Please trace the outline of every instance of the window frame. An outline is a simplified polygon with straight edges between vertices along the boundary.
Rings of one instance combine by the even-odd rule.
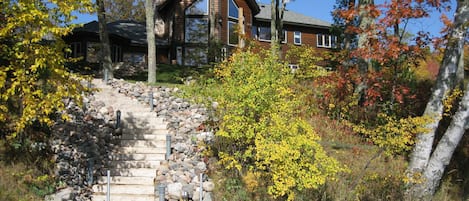
[[[333,35],[329,34],[325,34],[319,33],[321,34],[317,34],[317,47],[324,48],[334,48],[336,45],[337,37]],[[321,45],[320,43],[321,41]]]
[[[235,24],[232,35],[233,34],[234,34],[239,37],[239,33],[237,33],[237,29],[236,25],[239,26],[239,12],[239,7],[234,0],[228,0],[227,3],[227,28],[226,26],[227,32],[227,44],[230,46],[238,46],[239,42],[239,39],[237,39],[236,44],[232,43],[231,44],[230,38],[231,32],[230,28],[230,24]],[[236,9],[236,11],[235,11],[238,15],[238,16],[235,17],[230,15],[230,9],[232,3]]]
[[[257,27],[255,38],[260,41],[267,42],[271,42],[271,31],[270,27],[262,26],[257,26],[256,29]],[[269,39],[262,39],[260,36],[261,28],[264,28],[268,30]],[[286,29],[282,29],[282,32],[284,36],[282,41],[280,42],[283,43],[287,43],[288,33],[287,35],[288,31]]]
[[[294,31],[293,34],[293,41],[295,45],[301,45],[302,43],[302,35],[301,31]],[[300,42],[297,42],[297,38],[299,41]]]

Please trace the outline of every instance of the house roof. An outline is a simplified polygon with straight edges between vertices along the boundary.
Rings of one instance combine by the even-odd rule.
[[[295,12],[289,10],[285,10],[284,14],[283,21],[284,24],[288,24],[304,26],[310,27],[329,28],[331,27],[331,23],[318,19],[314,18]],[[260,4],[260,12],[256,15],[255,16],[256,20],[263,21],[269,21],[270,23],[271,17],[271,5],[264,4]]]
[[[146,32],[146,28],[145,24],[130,20],[121,20],[113,22],[107,24],[107,30],[109,34],[117,35],[118,36],[129,39],[132,44],[139,45],[146,45],[147,43]],[[99,33],[99,25],[97,21],[93,21],[86,24],[82,27],[76,28],[73,32],[86,32]]]
[[[247,2],[250,6],[252,10],[253,14],[256,14],[260,12],[260,7],[258,3],[257,4],[256,0],[246,0]]]

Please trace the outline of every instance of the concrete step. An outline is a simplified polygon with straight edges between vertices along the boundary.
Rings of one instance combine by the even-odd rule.
[[[140,177],[134,176],[130,177],[120,176],[111,176],[110,179],[110,183],[113,184],[119,184],[124,185],[122,184],[141,185],[154,185],[154,177]],[[107,177],[105,176],[101,176],[103,177],[98,177],[98,183],[101,184],[107,184]]]
[[[160,153],[161,154],[165,154],[166,152],[166,148],[165,146],[161,147],[148,148],[146,147],[131,147],[127,146],[125,147],[120,147],[116,150],[114,150],[114,153],[118,154],[122,153],[123,154],[156,154]]]
[[[160,161],[159,160],[153,161],[148,160],[142,161],[128,160],[130,161],[111,161],[110,163],[110,167],[113,168],[120,168],[118,169],[127,168],[151,168],[155,169],[159,167],[160,163]]]
[[[167,131],[155,131],[151,134],[136,134],[140,132],[135,131],[137,130],[132,130],[129,134],[130,130],[123,129],[123,133],[120,138],[122,140],[150,140],[157,141],[166,140],[166,134],[163,134]]]
[[[120,140],[120,146],[125,147],[125,146],[138,147],[147,147],[151,148],[158,147],[166,147],[166,141],[164,140]]]
[[[123,169],[117,168],[115,168],[110,170],[110,175],[113,176],[132,177],[155,177],[156,173],[156,169],[152,168],[121,168]]]
[[[118,153],[114,153],[110,156],[112,160],[117,161],[129,161],[133,160],[138,161],[154,161],[165,160],[165,153],[149,153],[145,154],[139,153],[130,154]]]
[[[115,201],[157,201],[158,199],[153,195],[144,195],[126,194],[113,194],[110,196],[110,200]],[[92,196],[92,201],[106,201],[106,195],[104,194],[96,194]]]
[[[114,201],[114,199],[112,198],[114,194],[120,194],[137,195],[141,195],[154,196],[154,193],[155,189],[154,185],[127,185],[111,184],[110,187],[111,196],[111,200]],[[94,193],[101,193],[105,195],[107,191],[107,185],[105,184],[96,184],[98,185],[93,185],[92,189]]]

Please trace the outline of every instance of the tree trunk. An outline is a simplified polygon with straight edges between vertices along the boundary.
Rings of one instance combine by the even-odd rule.
[[[107,82],[107,79],[111,79],[114,77],[113,72],[111,56],[110,45],[109,36],[108,34],[106,25],[105,8],[103,0],[97,0],[96,2],[98,7],[98,11],[99,35],[101,43],[101,51],[102,55],[101,60],[102,67],[104,72],[103,73],[104,78]]]
[[[462,50],[464,47],[464,35],[467,30],[467,25],[466,23],[469,19],[469,0],[458,1],[458,6],[455,17],[453,29],[452,29],[438,76],[437,81],[425,110],[424,115],[433,118],[426,126],[429,132],[417,134],[416,144],[410,156],[410,161],[407,170],[407,177],[412,178],[423,173],[428,180],[422,184],[414,183],[407,189],[407,194],[411,196],[417,196],[419,197],[434,193],[436,187],[434,178],[428,179],[431,177],[442,178],[436,175],[439,174],[437,166],[442,166],[443,170],[445,166],[444,155],[449,153],[452,155],[448,150],[442,150],[449,139],[442,139],[437,149],[433,153],[432,159],[430,159],[436,131],[443,112],[444,106],[442,102],[450,91],[455,88],[456,80],[456,74],[458,67],[458,63],[462,54]],[[462,104],[453,122],[445,134],[446,138],[455,139],[451,133],[457,133],[459,129],[457,125],[461,123],[465,114],[466,104],[464,98]],[[465,99],[469,92],[466,91]],[[443,164],[437,165],[434,163],[441,163]],[[439,172],[443,175],[443,171]],[[458,140],[455,147],[459,142]]]
[[[420,189],[423,195],[422,197],[433,195],[438,187],[446,167],[450,162],[452,156],[467,128],[467,124],[469,123],[469,90],[466,90],[457,112],[453,117],[449,127],[442,138],[439,142],[423,174],[424,178],[423,189]],[[465,88],[468,89],[469,85]]]
[[[358,39],[358,47],[359,49],[363,49],[367,47],[368,45],[369,37],[369,33],[371,26],[374,22],[374,20],[367,9],[369,7],[374,6],[374,0],[359,0],[358,8],[359,10],[359,28],[363,31],[359,34]],[[360,58],[358,62],[360,73],[364,74],[372,68],[371,62],[369,59],[365,58]]]
[[[156,3],[153,2],[153,0],[145,0],[145,10],[146,22],[147,44],[148,48],[147,53],[148,75],[148,83],[152,83],[156,82],[156,50],[155,29],[155,24],[154,19],[156,7]]]
[[[278,51],[278,43],[277,26],[277,14],[279,2],[279,0],[271,0],[271,50],[273,55],[276,55]]]

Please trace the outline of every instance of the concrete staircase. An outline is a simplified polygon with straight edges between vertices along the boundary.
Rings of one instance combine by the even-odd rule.
[[[161,118],[157,117],[155,112],[150,112],[150,107],[119,93],[110,86],[104,84],[103,81],[95,79],[92,83],[101,90],[95,96],[97,101],[103,101],[107,106],[112,106],[115,111],[121,110],[122,136],[117,139],[118,148],[111,154],[111,160],[109,164],[110,176],[110,200],[115,201],[152,201],[156,200],[154,179],[156,175],[156,169],[159,165],[161,161],[165,159],[166,147],[166,125]],[[93,186],[93,201],[105,201],[107,190],[107,177],[104,175],[98,178],[98,184]]]

